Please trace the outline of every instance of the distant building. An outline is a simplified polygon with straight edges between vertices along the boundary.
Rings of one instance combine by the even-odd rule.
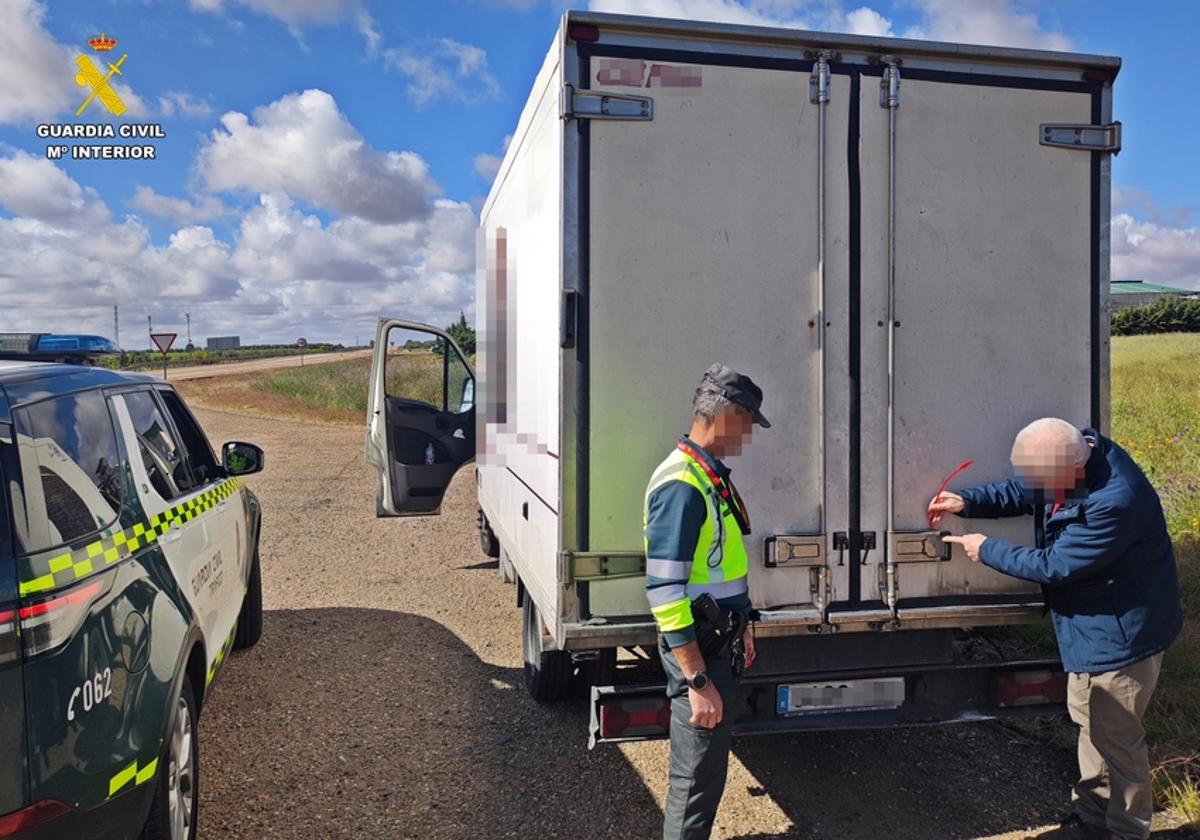
[[[240,348],[240,336],[227,336],[223,337],[211,337],[207,339],[207,350],[228,350]]]
[[[1113,310],[1131,306],[1141,305],[1154,302],[1164,298],[1182,298],[1195,294],[1194,291],[1150,283],[1140,280],[1123,280],[1110,282],[1110,306]]]

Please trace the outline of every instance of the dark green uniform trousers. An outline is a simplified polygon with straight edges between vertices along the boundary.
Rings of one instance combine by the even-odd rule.
[[[690,722],[692,712],[685,678],[673,654],[664,651],[662,658],[668,681],[668,696],[672,697],[670,735],[669,784],[664,823],[664,840],[708,840],[725,785],[733,727],[738,678],[734,676],[729,656],[707,663],[706,672],[721,694],[724,711],[721,723],[714,729],[699,728]]]

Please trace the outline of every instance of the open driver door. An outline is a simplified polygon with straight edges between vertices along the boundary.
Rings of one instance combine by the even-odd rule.
[[[461,349],[445,331],[423,324],[384,318],[379,321],[373,348],[368,399],[366,458],[377,470],[377,516],[425,515],[438,514],[446,490],[456,471],[475,456],[475,372]]]

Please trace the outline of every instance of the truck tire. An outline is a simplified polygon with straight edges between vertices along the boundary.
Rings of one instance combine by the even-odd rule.
[[[593,659],[581,660],[575,664],[575,670],[572,686],[575,694],[580,697],[589,698],[592,686],[612,686],[615,680],[617,660],[617,648],[605,648],[598,651],[599,655]]]
[[[500,545],[498,539],[489,524],[486,517],[480,508],[477,515],[481,549],[486,556],[494,558],[500,557]]]
[[[198,767],[197,710],[194,693],[189,679],[185,675],[178,699],[172,709],[172,720],[166,744],[158,760],[156,788],[146,823],[141,834],[141,840],[194,840],[196,833],[196,822],[198,802]]]
[[[261,637],[263,616],[261,574],[258,546],[255,547],[247,590],[244,597],[233,643],[234,649],[243,649],[251,647],[257,643]]]
[[[545,650],[542,633],[543,623],[538,610],[531,597],[527,593],[523,602],[523,638],[524,680],[528,693],[536,702],[545,704],[556,703],[566,699],[570,691],[573,666],[569,653],[563,651]]]

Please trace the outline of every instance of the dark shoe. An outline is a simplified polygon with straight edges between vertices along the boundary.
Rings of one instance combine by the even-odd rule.
[[[1077,813],[1073,813],[1060,822],[1058,826],[1038,834],[1028,836],[1040,840],[1105,840],[1109,836],[1106,829],[1095,826],[1085,822]]]

